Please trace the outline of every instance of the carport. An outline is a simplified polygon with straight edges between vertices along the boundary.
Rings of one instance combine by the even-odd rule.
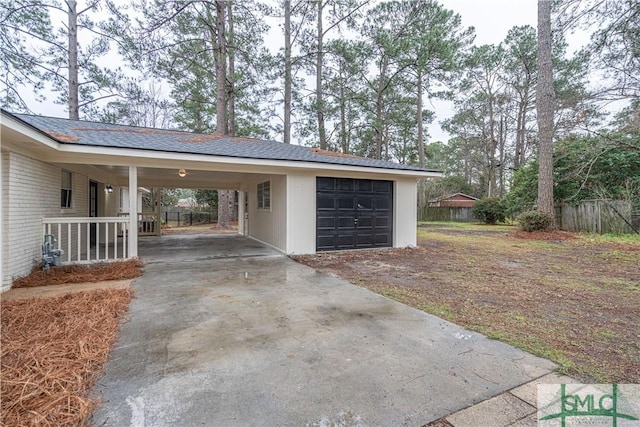
[[[92,391],[104,402],[91,421],[94,425],[119,426],[173,426],[222,425],[226,426],[323,425],[420,426],[549,373],[555,366],[550,362],[386,298],[349,283],[297,263],[274,249],[242,236],[200,235],[141,241],[141,256],[146,263],[144,276],[133,282],[136,297],[130,305],[130,320],[124,325],[106,367],[106,372]],[[225,246],[219,253],[213,248]]]
[[[265,256],[281,256],[282,253],[253,239],[237,234],[196,234],[194,235],[171,235],[159,237],[150,236],[140,240],[139,245],[139,255],[142,261],[146,264],[177,262],[201,262],[213,260],[243,257],[247,258]]]

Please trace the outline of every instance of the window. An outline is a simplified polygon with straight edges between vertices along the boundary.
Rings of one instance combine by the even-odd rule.
[[[270,202],[270,197],[271,199],[270,190],[270,181],[265,181],[265,182],[258,184],[257,192],[258,198],[258,209],[271,209]]]
[[[72,174],[68,171],[62,170],[61,183],[61,208],[71,208],[72,192]]]

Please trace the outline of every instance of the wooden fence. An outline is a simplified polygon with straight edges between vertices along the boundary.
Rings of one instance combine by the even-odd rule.
[[[474,216],[470,207],[428,207],[428,206],[418,210],[418,221],[441,221],[464,222],[474,222],[479,221],[477,217]]]
[[[636,232],[633,230],[640,230],[640,217],[637,212],[633,212],[631,203],[626,201],[612,200],[590,200],[582,202],[578,205],[563,204],[556,206],[556,221],[559,228],[563,230],[577,232],[583,231],[602,234],[607,233],[621,234]],[[425,221],[479,222],[478,218],[473,215],[471,207],[425,207],[418,210],[418,221]]]
[[[632,215],[632,205],[630,202],[617,200],[591,200],[583,201],[579,205],[562,204],[556,207],[556,221],[559,228],[563,230],[577,232],[583,231],[602,234],[607,233],[621,234],[634,232],[631,226],[636,220]]]

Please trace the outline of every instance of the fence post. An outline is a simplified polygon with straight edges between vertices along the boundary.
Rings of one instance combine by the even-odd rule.
[[[168,218],[168,211],[166,211],[165,214],[165,223],[167,226],[169,221]]]

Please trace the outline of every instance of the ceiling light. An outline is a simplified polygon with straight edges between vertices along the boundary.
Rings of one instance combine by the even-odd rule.
[[[186,170],[185,169],[181,169],[178,171],[178,175],[182,178],[186,176],[187,174]]]

